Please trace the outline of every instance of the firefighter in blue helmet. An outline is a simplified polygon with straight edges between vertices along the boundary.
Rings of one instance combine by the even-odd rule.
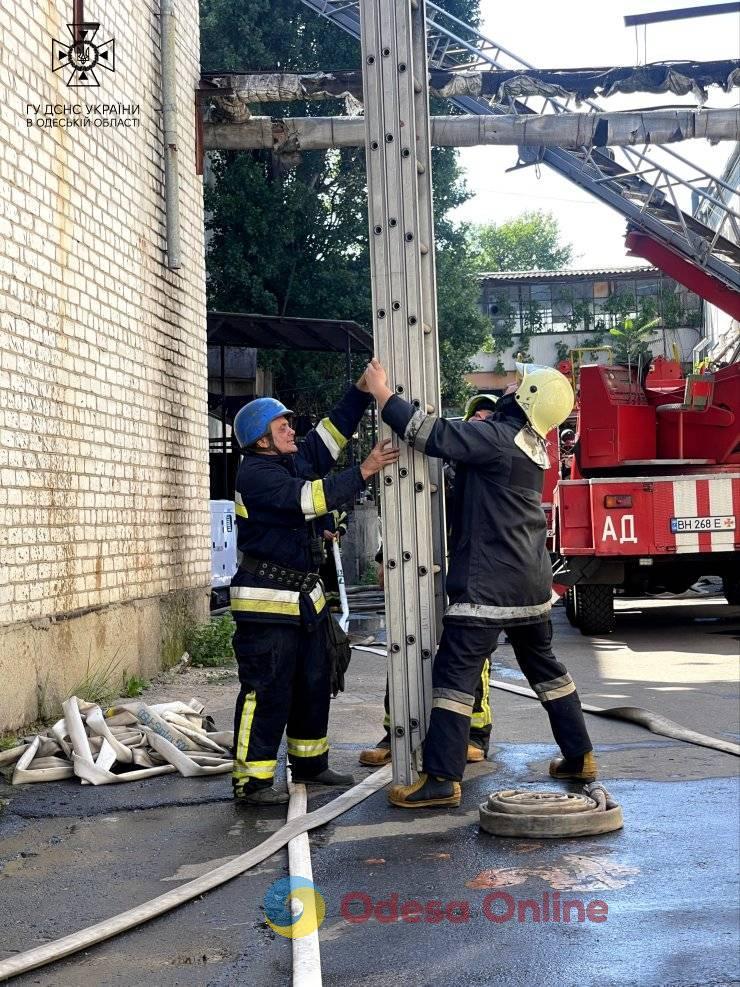
[[[573,391],[565,377],[553,368],[518,364],[519,380],[496,404],[495,413],[483,421],[449,422],[423,412],[391,391],[383,365],[374,359],[366,370],[366,380],[386,422],[404,441],[426,455],[454,460],[457,465],[455,502],[446,590],[450,603],[445,613],[443,633],[432,670],[433,684],[432,709],[424,746],[423,772],[415,784],[391,788],[390,803],[403,808],[454,806],[459,804],[469,728],[482,661],[495,645],[501,629],[505,628],[520,666],[547,713],[554,736],[563,756],[552,759],[549,775],[561,779],[595,780],[597,767],[574,682],[552,651],[550,619],[552,572],[546,545],[546,522],[540,503],[544,472],[549,463],[545,436],[568,417],[573,405]]]
[[[327,731],[330,695],[330,663],[327,648],[327,608],[318,569],[321,559],[321,546],[315,543],[312,521],[350,499],[363,489],[370,477],[399,458],[387,440],[376,445],[364,462],[327,477],[371,400],[363,377],[347,393],[335,409],[307,434],[299,452],[289,418],[293,413],[274,398],[259,398],[242,407],[234,420],[234,434],[244,455],[237,475],[235,501],[239,566],[231,585],[231,606],[237,627],[234,638],[241,688],[235,709],[233,783],[236,802],[253,806],[287,802],[287,795],[272,788],[279,744],[287,726],[287,749],[295,780],[328,784],[352,784],[352,776],[338,774],[329,768]]]

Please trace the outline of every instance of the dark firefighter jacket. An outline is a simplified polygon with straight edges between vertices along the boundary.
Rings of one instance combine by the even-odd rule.
[[[537,456],[539,441],[516,410],[510,415],[501,412],[483,421],[451,422],[424,413],[394,394],[385,405],[382,417],[414,449],[432,457],[451,459],[456,465],[454,503],[449,547],[450,558],[446,589],[450,601],[445,618],[505,626],[540,622],[547,619],[551,605],[552,572],[546,545],[546,518],[540,505],[544,471],[519,445],[529,446]]]
[[[276,566],[278,576],[282,567],[301,572],[316,572],[319,564],[312,553],[312,521],[354,497],[365,485],[359,466],[353,466],[332,476],[327,476],[370,402],[371,397],[353,386],[333,411],[308,433],[297,453],[281,456],[247,452],[237,473],[235,502],[238,559],[264,560]],[[241,565],[231,582],[231,607],[236,620],[265,620],[275,622],[312,622],[325,615],[325,596],[320,582],[308,594],[279,585],[272,579],[248,572]]]

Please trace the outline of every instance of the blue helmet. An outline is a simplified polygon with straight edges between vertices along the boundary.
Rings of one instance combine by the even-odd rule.
[[[234,419],[233,430],[240,448],[245,449],[255,444],[259,439],[267,434],[271,422],[282,416],[292,415],[294,412],[287,408],[275,398],[263,397],[251,401],[240,409]]]

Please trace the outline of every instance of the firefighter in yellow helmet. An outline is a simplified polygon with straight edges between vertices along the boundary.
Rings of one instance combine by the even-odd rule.
[[[490,702],[490,660],[487,654],[483,659],[482,671],[475,690],[466,761],[472,763],[483,761],[488,755],[492,725]],[[387,680],[384,701],[384,735],[375,747],[362,750],[359,756],[359,763],[365,766],[378,767],[391,762],[389,686]],[[497,395],[482,393],[473,396],[467,401],[463,416],[464,421],[484,421],[494,413],[497,400]],[[451,515],[454,496],[455,463],[445,464],[445,501],[448,521]],[[383,551],[382,544],[374,560],[379,564],[379,586],[383,586]]]
[[[399,808],[458,806],[475,690],[481,671],[482,656],[491,653],[502,629],[506,630],[520,666],[547,713],[561,756],[551,760],[550,775],[560,779],[595,780],[597,767],[574,681],[551,650],[552,625],[550,621],[552,572],[546,545],[546,524],[541,502],[544,473],[549,463],[545,439],[549,430],[563,423],[573,407],[573,392],[566,378],[553,368],[519,364],[517,381],[497,403],[495,413],[483,422],[450,422],[426,413],[393,393],[382,365],[373,359],[364,376],[385,421],[413,449],[433,457],[454,459],[458,467],[447,585],[449,604],[444,617],[444,630],[433,666],[432,712],[424,746],[423,772],[414,785],[393,787],[388,798]]]

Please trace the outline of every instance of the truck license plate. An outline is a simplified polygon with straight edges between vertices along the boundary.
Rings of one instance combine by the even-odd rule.
[[[672,517],[670,521],[671,533],[677,533],[719,531],[735,530],[736,526],[735,516],[703,516],[701,517]]]

